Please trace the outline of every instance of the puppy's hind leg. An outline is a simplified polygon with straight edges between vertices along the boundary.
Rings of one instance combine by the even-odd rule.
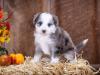
[[[36,47],[35,53],[33,59],[32,58],[31,62],[39,62],[41,58],[42,54],[42,52],[40,48],[38,47]]]
[[[66,53],[64,53],[64,57],[71,63],[75,63],[75,55],[74,51],[70,51]]]

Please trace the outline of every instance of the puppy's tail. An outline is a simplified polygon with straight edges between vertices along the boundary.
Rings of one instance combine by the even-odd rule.
[[[86,39],[84,40],[77,45],[76,46],[77,50],[76,51],[78,52],[83,48],[85,47],[88,41],[88,39]]]

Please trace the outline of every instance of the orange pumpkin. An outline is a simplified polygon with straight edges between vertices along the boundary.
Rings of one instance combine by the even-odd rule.
[[[11,60],[10,56],[6,55],[1,55],[0,58],[0,65],[3,66],[7,66],[11,64]]]
[[[9,56],[11,57],[11,63],[14,64],[20,64],[24,63],[24,55],[20,53],[14,54],[15,53],[11,53]]]
[[[16,60],[16,64],[20,64],[24,63],[24,55],[20,53],[16,54],[16,58],[15,56]]]
[[[16,62],[16,54],[12,53],[9,55],[11,59],[11,64],[15,64]]]

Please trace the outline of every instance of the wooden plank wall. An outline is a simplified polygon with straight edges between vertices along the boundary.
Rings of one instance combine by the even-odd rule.
[[[83,56],[87,59],[92,63],[100,63],[100,33],[99,29],[100,29],[99,21],[100,15],[99,16],[100,8],[100,0],[7,0],[9,4],[9,9],[11,9],[14,13],[13,17],[14,21],[12,28],[12,33],[11,37],[12,41],[10,42],[9,46],[11,49],[15,49],[19,52],[21,52],[26,55],[33,55],[34,47],[33,35],[32,20],[34,14],[38,12],[46,11],[51,12],[55,14],[59,17],[60,25],[62,27],[67,31],[69,32],[75,44],[77,44],[81,41],[87,38],[89,39],[89,41],[87,45],[83,50],[84,51]]]
[[[96,37],[97,43],[97,47],[96,45],[98,52],[97,51],[98,55],[97,53],[98,57],[97,59],[99,64],[100,62],[100,0],[96,0],[96,35],[97,39]]]

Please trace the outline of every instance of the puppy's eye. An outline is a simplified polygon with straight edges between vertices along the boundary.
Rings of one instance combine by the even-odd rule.
[[[42,22],[41,21],[37,23],[40,27],[42,24]]]
[[[49,28],[52,24],[53,23],[48,23]]]

